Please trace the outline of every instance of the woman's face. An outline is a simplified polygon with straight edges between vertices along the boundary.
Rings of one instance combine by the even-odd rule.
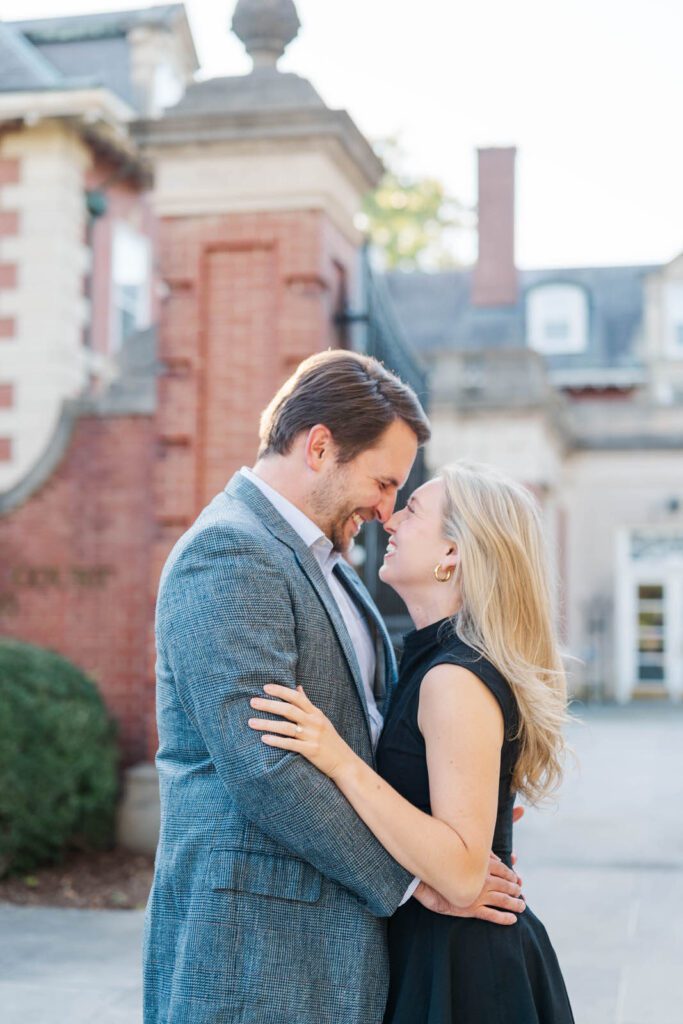
[[[399,592],[409,588],[438,585],[434,578],[434,566],[441,565],[444,574],[455,566],[457,559],[455,546],[443,537],[443,512],[444,488],[441,478],[434,478],[414,491],[404,508],[394,513],[384,525],[390,535],[384,560],[379,572],[380,578]]]

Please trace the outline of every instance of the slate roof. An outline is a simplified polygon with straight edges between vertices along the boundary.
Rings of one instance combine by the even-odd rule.
[[[638,345],[644,305],[644,278],[659,268],[655,266],[631,266],[626,267],[575,268],[520,271],[518,301],[514,306],[484,308],[472,306],[470,299],[472,274],[470,270],[431,273],[415,272],[391,272],[386,275],[387,284],[398,315],[411,342],[420,353],[428,359],[445,350],[468,350],[526,347],[525,301],[528,290],[536,285],[558,283],[579,285],[586,290],[589,312],[589,338],[585,352],[544,356],[550,372],[582,371],[637,370],[643,365]]]
[[[125,35],[134,28],[143,25],[170,26],[177,14],[183,10],[185,4],[176,3],[129,10],[57,17],[53,18],[16,21],[10,23],[35,44],[105,38],[109,36]]]
[[[51,88],[61,80],[62,76],[26,39],[14,26],[0,21],[0,91],[18,91]]]
[[[130,50],[127,35],[134,28],[143,25],[170,26],[185,7],[181,3],[124,11],[0,23],[0,91],[22,91],[27,89],[68,88],[83,84],[105,86],[133,107],[137,106],[130,75]]]

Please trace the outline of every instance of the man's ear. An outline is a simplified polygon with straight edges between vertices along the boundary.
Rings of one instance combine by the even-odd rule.
[[[304,453],[307,467],[318,473],[333,454],[333,442],[331,432],[324,424],[316,424],[309,431],[305,440]]]

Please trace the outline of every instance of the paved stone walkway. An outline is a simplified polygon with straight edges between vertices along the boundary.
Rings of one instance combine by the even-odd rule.
[[[581,714],[585,724],[571,728],[571,740],[578,754],[579,768],[569,770],[557,810],[529,811],[516,830],[515,843],[529,903],[544,921],[557,949],[574,1005],[577,1024],[683,1024],[683,707],[634,706],[624,709],[591,707]],[[61,910],[14,907],[0,904],[0,1021],[4,1024],[140,1024],[139,946],[142,912]]]
[[[625,708],[589,708],[578,712],[585,724],[571,728],[570,738],[579,759],[576,767],[568,771],[557,810],[529,811],[516,830],[515,841],[527,899],[549,930],[565,975],[578,1024],[683,1024],[683,731],[683,707],[636,705]]]
[[[23,907],[0,904],[0,1023],[5,1024],[140,1024],[140,940],[143,911],[100,911]]]

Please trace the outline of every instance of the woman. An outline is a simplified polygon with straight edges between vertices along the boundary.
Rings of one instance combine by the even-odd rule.
[[[378,775],[352,751],[303,692],[273,685],[264,688],[272,699],[254,698],[251,706],[281,718],[250,720],[265,744],[300,753],[335,782],[359,815],[397,861],[456,905],[469,906],[483,886],[490,848],[510,865],[513,803],[518,793],[535,803],[555,788],[561,779],[562,728],[566,715],[565,679],[551,624],[549,585],[538,512],[529,492],[489,467],[458,462],[415,491],[405,507],[385,524],[390,537],[380,576],[402,596],[416,628],[406,636],[398,683],[377,752]],[[512,929],[475,919],[443,916],[410,899],[389,921],[391,979],[385,1024],[568,1024],[574,1019],[556,957],[542,924],[527,907]]]

